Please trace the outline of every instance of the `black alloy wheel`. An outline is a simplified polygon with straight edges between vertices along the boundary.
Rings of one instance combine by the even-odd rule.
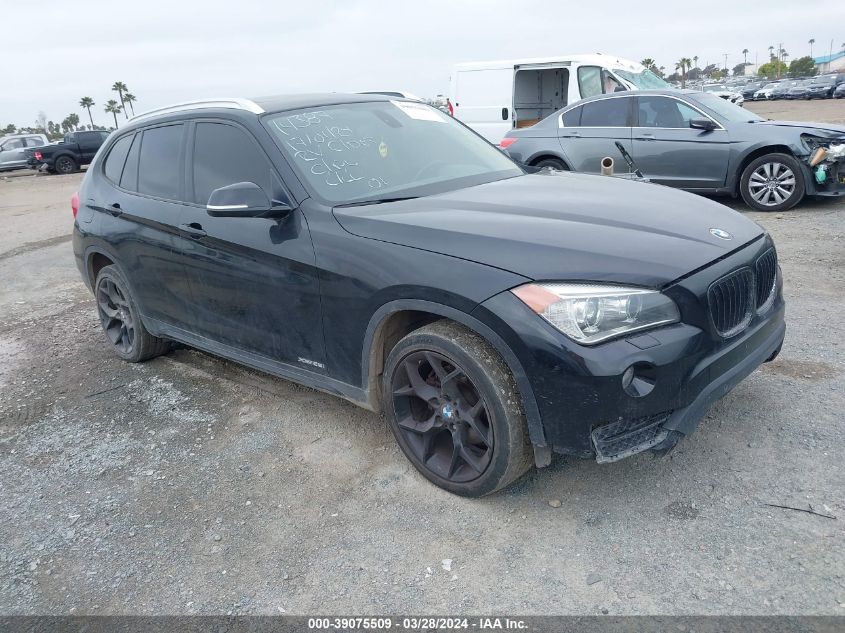
[[[101,323],[106,336],[115,347],[117,351],[123,355],[131,355],[136,336],[135,319],[132,314],[130,306],[123,292],[113,280],[107,277],[99,280],[96,293],[97,305]]]
[[[398,425],[407,443],[420,464],[445,480],[464,484],[481,476],[490,464],[494,445],[494,435],[486,405],[478,390],[466,373],[451,359],[435,351],[417,351],[406,356],[401,363],[401,369],[393,375],[393,403]]]
[[[167,352],[171,347],[171,341],[151,335],[145,328],[127,282],[119,269],[114,265],[109,265],[102,268],[97,275],[94,287],[94,291],[98,314],[105,334],[115,353],[124,360],[131,362],[140,362]]]
[[[62,174],[71,174],[77,170],[77,166],[74,160],[67,156],[61,156],[56,160],[55,165],[55,172]]]
[[[452,493],[468,497],[480,497],[502,489],[523,475],[533,465],[534,457],[521,395],[511,371],[495,348],[477,333],[458,323],[443,319],[413,330],[395,344],[386,359],[382,381],[382,400],[387,421],[403,453],[421,474],[436,485]]]

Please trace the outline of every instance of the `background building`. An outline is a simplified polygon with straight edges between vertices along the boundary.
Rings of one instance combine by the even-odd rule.
[[[832,72],[845,72],[845,50],[842,50],[837,53],[830,55],[815,57],[814,62],[818,71],[820,74]]]

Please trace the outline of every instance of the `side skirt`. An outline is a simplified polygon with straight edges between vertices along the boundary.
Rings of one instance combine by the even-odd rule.
[[[267,373],[347,400],[365,409],[374,410],[370,404],[365,390],[320,374],[257,354],[229,346],[155,319],[142,316],[143,322],[148,331],[156,336],[175,340],[209,353]]]

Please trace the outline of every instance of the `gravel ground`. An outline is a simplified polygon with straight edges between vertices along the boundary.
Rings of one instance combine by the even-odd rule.
[[[781,356],[749,377],[711,410],[697,432],[663,460],[642,455],[608,465],[561,458],[498,495],[475,501],[454,497],[428,484],[404,459],[380,417],[343,401],[193,350],[179,350],[140,366],[122,363],[109,351],[71,257],[69,199],[81,176],[0,178],[0,413],[0,614],[344,613],[697,614],[845,614],[845,423],[845,202],[809,201],[788,213],[758,214],[726,201],[766,227],[776,239],[785,276],[789,330]],[[829,518],[765,504],[793,506],[836,517]]]

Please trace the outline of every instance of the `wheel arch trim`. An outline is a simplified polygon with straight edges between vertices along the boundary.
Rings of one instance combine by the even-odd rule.
[[[69,158],[79,167],[79,160],[73,153],[65,151],[66,152],[61,152],[57,153],[51,157],[53,164],[57,161],[62,158]]]
[[[90,289],[95,293],[96,280],[93,275],[93,261],[95,255],[101,255],[108,258],[113,264],[119,268],[128,286],[133,299],[138,309],[142,323],[150,333],[155,334],[148,326],[144,317],[145,312],[131,281],[115,252],[109,246],[102,244],[95,244],[87,247],[84,252],[84,261],[86,277],[90,280]]]
[[[572,172],[572,168],[570,162],[562,152],[544,149],[545,150],[536,151],[525,160],[523,164],[532,165],[540,160],[547,159],[555,159],[561,161]]]
[[[761,142],[748,149],[739,156],[736,162],[736,168],[729,172],[729,178],[731,179],[727,184],[729,189],[736,194],[740,194],[739,189],[743,172],[751,162],[765,155],[773,153],[781,153],[789,155],[800,163],[802,162],[796,153],[795,148],[787,144]]]
[[[376,351],[373,346],[389,317],[398,312],[407,311],[425,312],[455,321],[474,331],[492,345],[502,357],[515,379],[523,404],[528,424],[530,441],[536,446],[541,447],[547,446],[539,410],[530,382],[520,362],[503,338],[488,326],[469,314],[453,307],[425,300],[411,299],[398,299],[382,305],[371,317],[365,333],[362,351],[362,384],[367,392],[369,401],[373,403],[378,396],[378,376],[371,376],[371,362]]]

